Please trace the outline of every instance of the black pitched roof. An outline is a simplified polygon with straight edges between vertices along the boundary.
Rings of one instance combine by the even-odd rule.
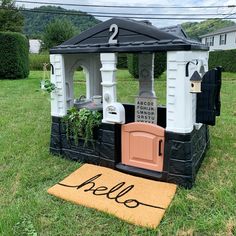
[[[191,77],[190,80],[191,81],[202,81],[202,79],[198,72],[196,70]]]
[[[159,30],[175,35],[179,37],[187,39],[189,38],[188,36],[184,30],[181,25],[173,25],[175,26],[171,26],[160,28],[159,29]]]
[[[107,52],[152,52],[159,51],[182,50],[208,50],[208,47],[200,43],[172,34],[165,32],[145,22],[135,21],[130,19],[118,18],[113,18],[109,20],[104,22],[103,22],[88,30],[72,38],[58,46],[55,47],[50,50],[50,54],[63,54],[84,53]],[[115,24],[118,26],[117,43],[113,44],[108,43],[109,39],[113,32],[109,31],[111,24]]]

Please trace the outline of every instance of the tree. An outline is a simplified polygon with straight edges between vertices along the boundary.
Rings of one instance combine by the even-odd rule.
[[[236,23],[230,20],[213,19],[209,19],[201,22],[186,22],[182,24],[182,26],[185,31],[190,38],[199,39],[199,36],[218,30],[218,29],[234,25]]]
[[[22,14],[19,9],[15,6],[15,4],[13,0],[3,0],[1,1],[0,2],[0,31],[23,32],[24,21],[24,18]]]
[[[69,21],[77,28],[81,31],[84,31],[88,29],[101,22],[91,15],[89,15],[84,12],[83,12],[76,10],[69,10],[61,7],[51,6],[40,6],[42,7],[33,8],[32,10],[36,12],[26,11],[21,12],[24,16],[25,20],[24,33],[30,37],[31,38],[36,36],[36,38],[41,38],[41,35],[44,31],[46,26],[51,22],[57,19],[65,19]],[[64,14],[58,14],[62,12],[66,13]]]
[[[58,45],[62,43],[75,35],[78,31],[75,27],[70,21],[63,19],[56,19],[47,25],[43,34],[43,49],[46,50]]]

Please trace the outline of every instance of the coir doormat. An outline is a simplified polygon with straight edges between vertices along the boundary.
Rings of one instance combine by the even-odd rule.
[[[56,185],[48,189],[48,193],[60,198],[79,204],[106,212],[114,215],[122,219],[134,224],[146,227],[155,228],[160,222],[176,191],[176,185],[172,184],[154,181],[136,177],[107,168],[88,164],[84,164],[84,165]]]

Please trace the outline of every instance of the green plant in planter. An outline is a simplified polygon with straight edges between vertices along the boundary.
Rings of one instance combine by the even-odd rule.
[[[56,85],[50,81],[50,78],[48,68],[51,65],[48,63],[43,63],[43,80],[41,80],[41,89],[46,92],[49,93],[53,92],[56,88]]]
[[[76,107],[71,107],[73,108],[69,109],[66,116],[64,116],[63,121],[65,123],[66,127],[67,135],[67,139],[69,139],[70,135],[72,135],[75,141],[76,145],[78,145],[78,138],[80,137],[84,139],[84,145],[87,145],[88,141],[92,139],[93,137],[93,132],[94,128],[99,126],[101,124],[102,116],[98,111],[91,111],[85,108],[83,108],[79,110],[78,111]]]
[[[56,85],[49,80],[42,80],[41,83],[41,89],[46,92],[49,93],[53,92],[56,88]]]

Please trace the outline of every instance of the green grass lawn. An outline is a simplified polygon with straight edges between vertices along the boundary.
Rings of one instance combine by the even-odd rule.
[[[113,216],[91,209],[64,201],[47,194],[47,189],[78,168],[80,164],[49,154],[50,125],[51,118],[49,96],[36,91],[39,87],[39,83],[43,72],[31,72],[27,80],[0,81],[0,210],[0,235],[6,236],[17,235],[53,235],[71,236],[80,235],[192,235],[236,235],[236,74],[224,73],[222,89],[222,114],[217,120],[216,126],[210,128],[211,138],[211,147],[207,154],[198,174],[195,187],[190,190],[179,188],[174,199],[157,230],[151,230],[135,226],[122,221]],[[132,79],[126,71],[118,71],[118,101],[133,102],[138,90],[138,82]],[[155,86],[159,103],[165,104],[165,79],[163,75],[160,80],[155,82]],[[82,72],[78,72],[76,76],[78,88],[82,87],[81,94],[85,91],[85,82],[82,76]]]

